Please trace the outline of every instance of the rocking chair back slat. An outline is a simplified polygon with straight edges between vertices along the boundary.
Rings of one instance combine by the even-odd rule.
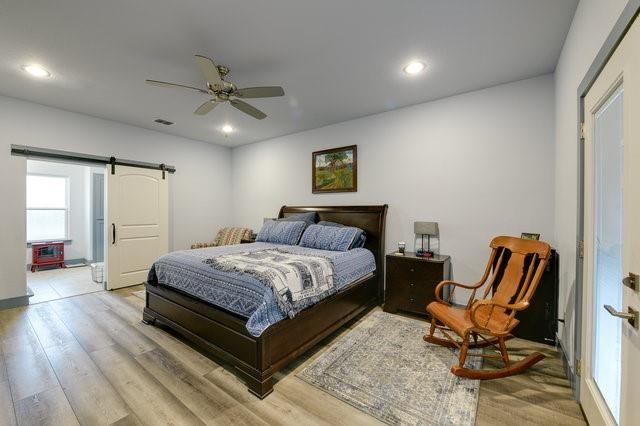
[[[470,309],[474,301],[475,297],[476,291],[486,283],[491,273],[493,264],[497,251],[496,249],[492,249],[491,254],[483,275],[480,281],[475,285],[479,288],[473,288],[471,296],[469,299],[466,308]],[[482,298],[486,298],[488,293],[491,289],[491,285],[487,285],[485,289]],[[452,297],[455,287],[450,290],[449,300],[453,300]],[[497,261],[500,262],[500,260]]]
[[[493,284],[497,277],[495,273],[496,270],[500,270],[502,268],[504,251],[497,248],[493,248],[489,261],[488,261],[485,275],[483,278],[483,284],[489,278],[489,274],[491,274],[489,282],[484,291],[483,299],[487,298],[488,295],[492,288]],[[495,260],[498,253],[499,253],[497,260]],[[492,274],[490,273],[495,272]]]
[[[507,264],[500,280],[498,283],[492,299],[502,303],[511,303],[518,291],[525,283],[523,283],[523,279],[525,263],[525,256],[518,253],[512,253]]]
[[[538,254],[533,254],[532,258],[529,264],[525,281],[521,288],[519,293],[514,302],[517,303],[521,301],[527,292],[532,282],[534,271],[539,262],[538,261]]]
[[[537,267],[531,284],[527,290],[527,292],[523,298],[523,300],[530,301],[538,286],[541,280],[543,274],[546,268],[547,263],[549,258],[549,253],[547,253],[546,257],[540,260],[538,267]]]

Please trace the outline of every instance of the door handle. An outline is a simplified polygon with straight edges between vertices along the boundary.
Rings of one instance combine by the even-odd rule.
[[[626,286],[636,291],[638,291],[640,281],[640,277],[636,274],[630,272],[627,277],[623,278],[622,283]]]
[[[610,305],[604,305],[604,308],[613,316],[625,319],[635,328],[638,329],[639,325],[639,312],[635,310],[628,306],[628,312],[624,312],[618,311]]]
[[[115,245],[116,241],[116,227],[115,223],[112,223],[112,244]]]

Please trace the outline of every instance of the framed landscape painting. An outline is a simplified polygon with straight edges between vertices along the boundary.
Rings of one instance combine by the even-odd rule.
[[[357,192],[357,145],[343,147],[330,149],[321,151],[313,152],[312,157],[312,193],[319,193],[350,192]]]

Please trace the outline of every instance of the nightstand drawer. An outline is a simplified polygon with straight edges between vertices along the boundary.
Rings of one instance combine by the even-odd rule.
[[[399,261],[388,262],[387,267],[393,279],[407,281],[418,281],[441,282],[443,275],[443,269],[442,265],[435,265],[427,263],[415,262],[408,261],[404,259],[397,260]]]
[[[432,301],[425,298],[411,296],[406,302],[404,306],[404,310],[408,312],[414,313],[420,315],[430,315],[426,311],[427,302]]]
[[[427,303],[434,300],[434,291],[436,284],[431,286],[427,285],[415,285],[409,286],[408,291],[398,295],[397,298],[399,304],[398,307],[401,310],[407,311],[423,315],[426,314],[426,307]]]
[[[393,275],[389,273],[388,278],[394,284],[388,287],[388,294],[401,294],[412,295],[420,297],[424,296],[433,299],[435,288],[441,280],[430,280],[424,279],[418,276],[411,277],[410,279],[403,279]]]

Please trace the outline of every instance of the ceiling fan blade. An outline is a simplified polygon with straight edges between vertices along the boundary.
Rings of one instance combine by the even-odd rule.
[[[198,115],[205,115],[215,108],[218,104],[219,103],[213,100],[209,100],[197,108],[194,113]]]
[[[218,69],[212,59],[201,55],[195,55],[198,64],[208,83],[212,86],[218,91],[224,87],[222,79],[219,73]]]
[[[260,120],[266,118],[266,114],[254,107],[247,103],[237,99],[233,99],[229,101],[231,105],[243,112],[255,118]]]
[[[179,84],[160,81],[154,80],[148,80],[150,79],[144,81],[148,84],[156,86],[174,88],[183,88],[197,91],[205,94],[209,93],[205,90],[198,88]]]
[[[257,98],[276,97],[284,95],[284,89],[279,86],[269,86],[267,87],[252,87],[239,89],[235,91],[235,95],[242,98]]]

